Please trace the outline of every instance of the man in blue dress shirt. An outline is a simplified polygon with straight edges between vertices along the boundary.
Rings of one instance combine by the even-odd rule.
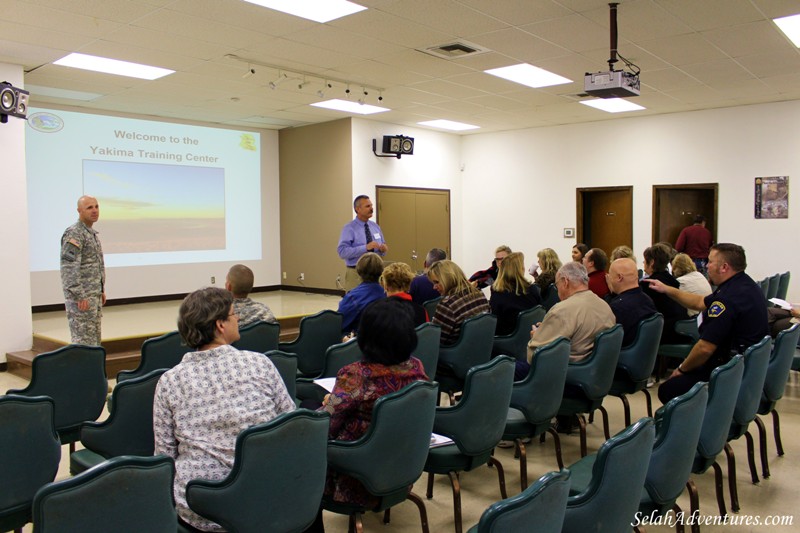
[[[357,217],[343,227],[337,249],[338,255],[345,261],[346,269],[344,288],[348,291],[356,287],[361,281],[355,269],[357,261],[364,253],[371,252],[384,256],[388,248],[385,242],[383,234],[379,226],[370,220],[374,212],[373,205],[369,197],[365,195],[358,195],[354,201],[354,210]]]

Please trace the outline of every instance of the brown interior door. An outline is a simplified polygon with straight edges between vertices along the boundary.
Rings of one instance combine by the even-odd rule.
[[[384,233],[389,249],[384,259],[388,261],[398,261],[408,263],[414,271],[421,271],[427,251],[434,247],[443,248],[450,257],[450,227],[449,190],[415,189],[391,187],[378,187],[376,196],[378,221]]]
[[[586,243],[590,247],[602,248],[608,255],[616,247],[620,245],[632,246],[632,187],[616,187],[612,188],[586,189],[578,189],[578,241]]]
[[[701,184],[699,185],[654,186],[653,199],[654,204],[653,221],[653,242],[667,241],[674,245],[682,229],[692,224],[695,216],[702,213],[706,218],[706,226],[711,232],[716,243],[716,226],[717,196],[718,184]]]

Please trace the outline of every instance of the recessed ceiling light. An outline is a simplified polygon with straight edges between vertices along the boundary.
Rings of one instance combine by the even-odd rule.
[[[617,113],[622,112],[642,110],[646,108],[622,98],[609,98],[605,99],[601,98],[596,98],[598,99],[584,100],[580,101],[579,103],[585,105],[604,111],[611,113]]]
[[[504,67],[486,70],[483,72],[534,88],[538,88],[562,84],[571,83],[571,80],[529,64],[525,63]]]
[[[347,100],[335,99],[309,104],[312,106],[365,115],[390,111],[390,109],[382,107],[359,103]]]
[[[54,62],[54,64],[99,72],[151,80],[157,79],[176,72],[172,70],[113,59],[77,53],[72,53]]]
[[[800,47],[800,14],[774,19],[772,19],[781,30],[793,43],[796,47]]]
[[[456,131],[461,131],[475,129],[479,129],[479,126],[442,119],[418,122],[419,125],[429,126],[431,127]]]
[[[245,0],[245,1],[271,9],[317,22],[324,23],[333,20],[367,9],[366,7],[354,3],[346,0]]]

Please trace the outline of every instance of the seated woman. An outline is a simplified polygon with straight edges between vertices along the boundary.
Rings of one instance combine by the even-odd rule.
[[[364,308],[371,303],[386,296],[384,290],[378,282],[383,270],[383,261],[380,256],[375,253],[369,252],[361,256],[356,265],[356,271],[362,280],[360,284],[345,294],[339,304],[338,311],[343,315],[342,326],[342,334],[347,335],[357,332],[360,315]]]
[[[411,355],[417,344],[417,338],[409,306],[395,298],[387,298],[373,303],[363,311],[359,327],[358,344],[363,354],[363,360],[346,366],[338,372],[334,387],[320,409],[331,413],[329,439],[351,441],[364,435],[370,425],[374,403],[380,397],[420,380],[428,380],[420,361]],[[336,501],[370,506],[374,499],[357,479],[329,470],[324,494]],[[321,516],[315,526],[308,531],[320,531]]]
[[[571,253],[572,262],[573,261],[581,263],[583,258],[590,249],[586,244],[582,243],[578,243],[573,246]]]
[[[497,318],[495,335],[506,335],[512,333],[516,326],[517,317],[520,312],[534,307],[541,304],[541,300],[539,288],[536,284],[530,283],[524,276],[524,255],[518,251],[508,255],[501,264],[498,273],[498,277],[491,288],[490,305],[491,311]]]
[[[551,284],[554,284],[556,272],[561,268],[562,264],[556,252],[550,248],[546,248],[541,250],[537,253],[538,265],[536,272],[532,274],[534,279],[535,284],[539,287],[540,293],[543,297],[550,288]]]
[[[467,319],[482,313],[490,313],[490,307],[483,292],[470,283],[459,266],[451,260],[442,260],[433,264],[427,274],[434,287],[443,297],[437,306],[432,322],[442,328],[440,345],[446,346],[454,344],[459,338],[462,323]]]
[[[641,280],[640,285],[643,292],[651,298],[658,312],[664,316],[664,326],[661,338],[661,343],[673,344],[686,342],[686,338],[675,333],[674,326],[676,321],[688,318],[687,310],[676,301],[671,299],[665,294],[654,291],[648,282]],[[667,270],[670,258],[670,250],[659,243],[644,250],[644,271],[648,278],[658,280],[671,287],[679,288],[680,284]]]
[[[268,421],[296,407],[271,361],[262,354],[234,349],[230,344],[239,339],[238,319],[233,310],[233,298],[230,292],[219,288],[205,288],[189,294],[179,308],[178,329],[185,344],[196,351],[188,352],[180,364],[163,374],[158,383],[154,398],[153,421],[156,453],[174,458],[176,471],[173,491],[179,519],[197,529],[205,531],[223,531],[221,526],[190,511],[185,496],[186,483],[195,478],[219,480],[228,475],[234,462],[235,440],[239,433],[250,426]]]
[[[423,306],[412,301],[412,297],[408,292],[412,281],[414,278],[414,274],[409,265],[400,262],[390,264],[385,267],[379,281],[389,298],[395,298],[408,303],[414,314],[414,323],[415,327],[420,325],[429,321],[428,313]]]
[[[691,293],[706,296],[712,293],[712,289],[708,281],[704,275],[696,270],[695,262],[686,253],[679,253],[672,259],[672,274],[676,278],[680,285],[680,289]],[[687,309],[688,316],[692,317],[700,313],[697,310]]]

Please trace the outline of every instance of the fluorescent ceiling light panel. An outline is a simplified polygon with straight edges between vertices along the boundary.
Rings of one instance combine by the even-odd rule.
[[[571,80],[526,63],[486,70],[483,72],[534,88],[538,88],[570,83],[573,81]]]
[[[176,71],[167,69],[96,56],[77,53],[72,53],[54,62],[54,64],[64,66],[105,73],[131,77],[149,80],[154,80],[173,73]]]
[[[604,111],[611,113],[615,113],[633,111],[642,110],[646,108],[622,98],[610,98],[606,99],[598,98],[596,99],[579,101],[579,103],[585,105]]]
[[[245,0],[245,1],[271,9],[317,22],[323,23],[343,17],[367,9],[366,7],[354,3],[346,0]]]
[[[352,113],[366,115],[390,111],[390,109],[382,107],[359,103],[347,100],[335,99],[309,104],[312,106],[319,107]]]
[[[796,47],[800,47],[800,14],[774,19],[773,20],[774,22],[793,43]]]
[[[419,122],[417,123],[420,125],[455,131],[462,131],[474,129],[478,129],[479,126],[442,119]]]

